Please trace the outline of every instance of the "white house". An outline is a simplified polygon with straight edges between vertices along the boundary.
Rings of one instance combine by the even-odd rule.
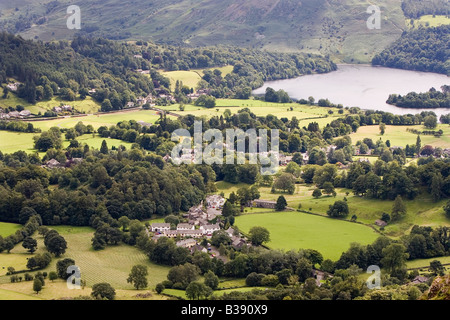
[[[9,113],[9,116],[12,118],[18,118],[20,117],[20,113],[17,111],[13,111]]]
[[[177,226],[177,230],[182,231],[189,230],[193,230],[195,229],[194,225],[193,225],[186,223],[179,223]]]
[[[60,107],[63,109],[61,110],[68,111],[72,111],[72,106],[68,105],[64,105]]]
[[[20,85],[20,83],[16,82],[17,83],[8,84],[6,87],[11,91],[16,92],[18,89]]]
[[[23,110],[18,114],[22,117],[27,117],[31,116],[31,111],[27,110]]]
[[[215,225],[204,225],[200,227],[200,230],[202,230],[203,234],[211,234],[216,231],[218,231],[220,230],[220,226],[217,224],[213,224]]]
[[[151,226],[151,231],[154,232],[165,232],[170,230],[170,223],[153,223]]]
[[[200,238],[204,235],[203,234],[201,230],[188,230],[180,231],[182,230],[177,230],[177,232],[181,235],[179,236],[185,237]]]
[[[191,239],[187,239],[176,242],[176,246],[178,247],[191,248],[196,245],[197,245],[197,241],[195,239],[189,238]]]

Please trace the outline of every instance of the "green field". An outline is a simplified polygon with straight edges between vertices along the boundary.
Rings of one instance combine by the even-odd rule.
[[[160,71],[160,73],[170,79],[171,85],[171,89],[173,90],[175,89],[176,81],[181,81],[185,85],[195,90],[205,71],[209,70],[212,71],[216,69],[220,70],[222,73],[222,77],[224,77],[228,74],[232,72],[234,66],[224,66],[226,67],[221,67],[209,69],[192,69],[188,71],[183,70],[177,71]]]
[[[132,143],[126,142],[121,140],[108,138],[103,138],[97,135],[93,136],[92,134],[87,134],[80,136],[75,139],[81,143],[81,144],[85,143],[91,147],[99,150],[104,139],[107,143],[108,148],[123,146],[127,149],[131,149]],[[70,142],[66,140],[63,143],[63,147],[65,148],[69,146]]]
[[[161,72],[162,75],[170,79],[171,85],[171,90],[175,89],[176,80],[177,81],[182,81],[184,86],[185,85],[190,88],[194,88],[194,91],[196,88],[198,83],[201,79],[201,77],[198,72],[192,71],[169,71],[167,72]]]
[[[35,151],[33,148],[34,144],[33,137],[37,134],[29,133],[14,132],[4,131],[0,131],[0,151],[5,154],[9,153],[13,153],[20,150],[24,151],[28,153],[34,153]]]
[[[441,262],[443,265],[448,264],[450,264],[450,256],[446,256],[442,257],[437,257],[426,259],[414,259],[416,260],[407,261],[407,268],[425,268],[429,267],[431,261],[437,260]],[[450,272],[450,266],[448,265],[446,267]]]
[[[49,100],[39,101],[33,105],[25,100],[20,98],[14,93],[10,92],[7,99],[0,99],[0,108],[11,107],[15,108],[18,105],[24,106],[26,110],[30,110],[34,115],[38,115],[40,111],[42,114],[46,111],[51,110],[55,107],[62,105],[71,105],[73,109],[81,113],[87,113],[85,114],[95,113],[100,110],[100,104],[92,99],[89,95],[85,100],[78,99],[74,101],[66,101],[56,96]]]
[[[285,117],[289,119],[295,116],[299,121],[299,127],[307,126],[310,122],[316,122],[320,125],[321,129],[335,119],[344,116],[337,113],[339,109],[305,105],[301,105],[296,103],[289,103],[285,104],[277,103],[271,103],[263,101],[251,99],[247,100],[235,99],[216,99],[216,107],[209,109],[193,105],[184,105],[184,111],[179,111],[179,104],[176,104],[168,106],[158,107],[164,110],[171,111],[181,115],[191,114],[200,117],[204,117],[208,118],[214,116],[221,116],[226,109],[228,109],[234,114],[244,108],[248,108],[257,116],[266,116],[270,114],[274,115],[278,118],[282,118]],[[334,112],[332,115],[327,114],[330,109]],[[290,110],[291,106],[294,110]]]
[[[101,126],[109,126],[114,125],[121,121],[126,121],[131,120],[142,121],[150,123],[155,123],[160,117],[155,111],[149,110],[134,110],[132,111],[125,111],[117,113],[94,115],[90,115],[79,117],[70,117],[39,121],[29,121],[37,128],[39,128],[43,131],[49,130],[52,127],[58,127],[62,129],[69,128],[73,128],[79,121],[86,125],[92,125],[96,130]],[[0,131],[0,150],[4,153],[12,153],[21,150],[31,153],[37,152],[33,147],[34,144],[33,137],[38,134],[4,131]],[[100,148],[102,140],[106,140],[110,149],[113,146],[117,147],[122,145],[129,149],[132,144],[119,140],[106,138],[102,138],[97,135],[84,135],[76,138],[79,142],[86,143],[90,146],[96,148]],[[64,141],[64,148],[69,145],[69,141]]]
[[[5,237],[14,234],[16,231],[21,229],[22,227],[22,225],[13,223],[0,222],[0,236]]]
[[[19,151],[24,151],[30,154],[38,152],[33,148],[34,144],[33,137],[37,134],[13,132],[0,131],[0,151],[5,154],[12,153]],[[97,135],[86,134],[81,136],[77,137],[77,139],[80,143],[84,143],[88,144],[91,148],[100,149],[103,140],[107,141],[108,148],[117,147],[121,145],[126,147],[127,149],[131,149],[132,144],[121,140],[108,138],[103,138]],[[63,143],[63,147],[68,147],[70,142],[64,139]],[[41,156],[45,153],[39,153]]]
[[[54,258],[49,266],[42,271],[50,271],[55,270],[56,263],[59,259],[66,258],[72,258],[80,269],[82,275],[82,279],[86,281],[86,288],[92,287],[93,284],[101,282],[109,282],[115,289],[130,290],[134,287],[126,281],[129,273],[133,265],[140,264],[147,266],[149,270],[148,283],[148,288],[154,288],[156,284],[166,279],[169,268],[151,263],[146,255],[134,247],[122,244],[115,246],[109,246],[104,250],[98,251],[94,251],[91,246],[91,238],[93,237],[94,229],[87,227],[80,227],[59,226],[51,228],[58,231],[66,240],[68,244],[68,248],[65,254],[59,258]],[[9,276],[4,275],[7,267],[12,266],[17,270],[21,270],[25,269],[26,259],[32,256],[21,245],[17,245],[10,254],[4,253],[0,254],[1,267],[0,272],[0,290],[11,290],[16,292],[29,293],[32,287],[32,283],[24,283],[12,284],[9,280]],[[46,291],[52,294],[43,295],[47,299],[61,297],[61,291],[55,289]],[[38,249],[36,253],[46,252],[43,243],[43,238],[38,235],[33,236],[38,240]],[[64,288],[65,283],[61,283],[61,288]],[[80,290],[77,295],[84,294]],[[44,293],[47,288],[45,286],[42,292]]]
[[[422,16],[418,19],[414,20],[414,25],[411,24],[411,19],[407,19],[406,21],[406,25],[410,28],[419,28],[420,26],[427,27],[435,27],[443,25],[447,25],[450,24],[450,18],[446,16],[442,15],[425,15],[423,16]]]
[[[337,260],[340,256],[342,252],[346,251],[352,242],[357,242],[363,244],[370,244],[379,236],[374,230],[364,225],[298,212],[273,212],[262,214],[249,214],[236,217],[235,225],[246,234],[254,226],[261,226],[265,227],[269,230],[271,241],[266,245],[273,249],[293,250],[304,249],[315,249],[322,253],[325,259]]]
[[[160,117],[155,111],[149,110],[133,110],[131,111],[125,111],[114,113],[82,116],[78,117],[71,117],[40,121],[32,121],[34,126],[43,130],[47,130],[52,127],[68,128],[72,128],[80,121],[87,125],[91,124],[96,130],[101,126],[109,126],[114,125],[121,121],[126,121],[131,120],[142,121],[151,123],[155,123]]]
[[[375,142],[381,138],[384,141],[389,140],[392,146],[398,146],[405,147],[407,144],[412,145],[416,144],[417,135],[407,131],[407,127],[421,131],[426,130],[424,126],[420,125],[406,126],[397,126],[387,125],[386,130],[384,135],[381,135],[378,124],[373,126],[365,126],[359,127],[356,133],[352,133],[350,136],[354,145],[358,140],[362,140],[365,138],[370,138]],[[439,124],[435,130],[443,129],[444,134],[438,138],[431,135],[420,135],[422,146],[426,145],[430,145],[434,147],[448,148],[450,144],[450,125]]]
[[[325,216],[328,209],[335,201],[347,198],[350,213],[347,218],[348,220],[354,215],[358,216],[356,221],[373,226],[375,221],[381,217],[384,212],[390,213],[392,210],[393,201],[389,200],[372,199],[353,195],[352,190],[343,188],[334,188],[337,194],[336,197],[328,196],[323,196],[317,199],[311,196],[315,187],[314,185],[297,184],[294,194],[283,194],[287,201],[289,207],[296,209],[301,203],[301,210]],[[450,220],[446,218],[443,212],[443,206],[447,203],[445,199],[435,203],[427,192],[422,192],[413,200],[403,199],[407,209],[407,214],[400,222],[392,223],[385,227],[384,234],[394,237],[398,237],[408,232],[413,225],[444,226],[450,226]],[[216,185],[219,193],[224,192],[226,198],[231,192],[235,192],[241,187],[249,185],[241,184],[234,184],[223,182],[217,182]],[[260,199],[276,201],[281,194],[279,193],[271,193],[271,188],[267,187],[259,187]],[[246,208],[247,212],[250,213],[265,209],[255,209]]]

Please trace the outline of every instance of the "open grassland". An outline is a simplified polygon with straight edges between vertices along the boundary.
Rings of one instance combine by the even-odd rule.
[[[406,144],[415,145],[417,137],[417,135],[407,131],[408,128],[415,129],[420,131],[427,130],[423,125],[407,126],[397,126],[387,125],[384,136],[380,134],[379,125],[374,126],[363,126],[358,128],[357,132],[350,135],[350,136],[354,145],[358,140],[362,140],[365,138],[370,138],[375,142],[380,139],[384,141],[390,140],[391,146],[398,146],[405,147]],[[430,145],[434,147],[448,148],[450,144],[450,126],[446,124],[438,124],[436,131],[442,129],[444,134],[440,137],[435,137],[432,135],[420,135],[421,142],[422,146],[426,145]]]
[[[363,244],[368,244],[373,242],[379,235],[374,230],[364,225],[298,212],[293,211],[289,212],[275,212],[263,214],[248,214],[237,217],[235,223],[245,234],[254,226],[262,226],[267,228],[270,233],[270,241],[266,245],[273,249],[293,250],[304,249],[315,249],[322,253],[325,259],[337,260],[340,256],[342,252],[346,251],[352,242],[357,242]]]
[[[5,237],[13,234],[18,230],[22,228],[22,225],[13,223],[0,222],[0,236]]]
[[[38,151],[34,148],[34,144],[33,137],[37,134],[14,132],[0,131],[0,151],[5,154],[12,153],[19,151],[24,151],[29,154],[35,153]],[[114,147],[124,146],[128,149],[131,149],[132,144],[121,140],[108,138],[103,138],[98,135],[87,134],[77,137],[78,141],[83,144],[84,143],[88,144],[91,148],[100,149],[102,141],[105,140],[109,148]],[[63,143],[63,147],[69,146],[70,141],[64,140]],[[40,157],[46,153],[39,152]]]
[[[258,116],[266,116],[270,114],[280,118],[284,117],[290,119],[295,116],[299,121],[300,127],[306,126],[312,122],[317,122],[321,128],[322,128],[335,119],[344,116],[337,113],[339,109],[305,105],[293,103],[288,104],[274,103],[250,99],[249,100],[229,99],[216,99],[216,108],[205,108],[193,105],[184,105],[184,111],[179,111],[179,104],[175,104],[168,106],[158,107],[164,110],[171,111],[181,115],[191,114],[196,116],[209,118],[215,116],[220,117],[226,109],[230,110],[232,114],[236,114],[240,110],[244,108],[249,108],[251,112]],[[332,115],[327,114],[329,110],[333,111]]]
[[[155,123],[160,117],[155,111],[149,110],[135,110],[131,111],[125,111],[117,113],[94,115],[90,115],[79,117],[70,117],[39,121],[30,121],[34,127],[39,128],[43,131],[47,131],[52,127],[58,127],[62,129],[73,128],[79,122],[83,122],[84,125],[92,125],[96,130],[101,126],[109,126],[114,125],[121,121],[127,121],[131,120],[142,121],[150,123]],[[33,137],[38,134],[32,133],[24,133],[18,132],[0,131],[0,150],[4,153],[11,153],[22,150],[28,153],[35,153]],[[113,146],[117,147],[121,145],[131,149],[131,144],[117,139],[102,138],[97,135],[90,135],[77,136],[77,140],[82,143],[85,143],[94,148],[100,148],[102,140],[106,140],[110,149]],[[64,141],[64,148],[69,145],[69,141]]]
[[[448,17],[444,15],[425,15],[423,16],[422,16],[418,19],[413,20],[415,24],[411,24],[411,19],[407,19],[406,21],[406,25],[410,28],[429,27],[435,27],[443,25],[447,25],[450,24],[450,17]]]
[[[86,135],[78,136],[76,140],[82,144],[86,144],[95,149],[100,149],[102,143],[104,139],[107,143],[108,148],[123,146],[127,149],[131,149],[132,143],[126,142],[121,140],[108,138],[103,138],[96,134],[95,135],[89,134],[84,134]],[[65,148],[69,146],[70,142],[71,141],[65,140],[63,143],[63,147]]]
[[[327,196],[323,196],[318,199],[312,198],[312,193],[316,186],[298,185],[293,195],[284,194],[289,206],[296,209],[300,203],[302,210],[318,214],[325,215],[328,209],[335,201],[347,198],[350,213],[346,219],[350,219],[353,215],[357,215],[357,221],[370,225],[374,225],[375,220],[380,219],[384,212],[391,214],[394,201],[388,200],[372,199],[353,195],[352,190],[340,188],[336,188],[337,197]],[[443,207],[446,201],[442,200],[438,202],[434,202],[428,193],[422,192],[413,200],[403,199],[407,209],[407,215],[400,221],[390,224],[385,228],[384,233],[390,236],[399,236],[408,232],[413,225],[426,225],[434,227],[444,225],[450,225],[450,220],[446,218],[443,212]],[[280,194],[272,194],[269,188],[260,188],[261,199],[276,200]],[[348,197],[345,193],[349,192]]]
[[[29,133],[14,132],[4,131],[0,131],[0,151],[5,154],[8,153],[13,153],[20,150],[24,151],[28,153],[34,153],[36,150],[33,149],[34,144],[33,137],[37,134]]]
[[[160,74],[170,79],[171,85],[172,90],[175,89],[176,81],[182,81],[183,85],[187,86],[196,90],[197,86],[199,82],[202,78],[206,70],[207,71],[213,71],[216,69],[222,71],[222,77],[224,77],[228,74],[232,72],[234,67],[230,65],[222,67],[215,68],[197,69],[186,70],[172,71],[164,71],[160,70]]]
[[[173,89],[175,88],[176,82],[177,81],[181,81],[182,83],[190,88],[196,88],[199,81],[201,80],[201,76],[197,72],[193,71],[186,71],[182,70],[180,71],[174,71],[162,72],[161,74],[166,77],[170,79],[171,87]]]
[[[42,300],[65,299],[76,298],[80,296],[90,296],[92,291],[91,288],[87,287],[79,289],[68,289],[66,281],[59,279],[53,282],[47,279],[45,281],[45,285],[39,294],[33,293],[33,281],[24,281],[17,283],[2,284],[0,290],[0,300]],[[167,300],[165,296],[156,294],[153,290],[139,290],[130,289],[128,290],[115,288],[116,294],[115,300]],[[147,296],[145,298],[137,297],[135,296],[139,294]]]
[[[62,105],[69,105],[73,107],[73,109],[81,113],[87,113],[85,114],[95,113],[100,110],[100,104],[88,96],[84,100],[78,99],[74,101],[66,101],[57,96],[55,96],[49,100],[39,101],[34,105],[19,97],[14,93],[10,92],[7,99],[0,99],[0,108],[12,107],[14,108],[19,105],[23,106],[27,110],[31,111],[33,115],[38,115],[40,111],[42,114],[49,110],[51,110],[55,107]]]
[[[43,130],[47,130],[52,127],[67,128],[72,128],[80,121],[87,125],[92,125],[96,130],[101,126],[109,126],[114,125],[121,121],[126,121],[130,120],[141,121],[152,123],[155,123],[160,117],[155,111],[149,110],[131,110],[129,111],[124,111],[115,113],[91,115],[76,117],[70,117],[39,121],[31,121],[35,127],[40,128]]]
[[[55,270],[57,261],[64,258],[72,258],[80,269],[82,277],[86,282],[86,289],[82,290],[68,290],[63,282],[59,285],[55,282],[54,288],[45,286],[40,296],[46,299],[58,298],[68,296],[89,295],[90,289],[95,283],[106,282],[110,283],[114,288],[123,290],[125,297],[132,298],[132,296],[143,291],[136,291],[126,280],[133,265],[140,264],[147,266],[149,271],[148,282],[148,289],[154,288],[156,284],[166,279],[169,268],[151,263],[146,255],[134,247],[126,245],[109,246],[105,250],[94,251],[91,246],[91,240],[94,233],[94,229],[87,227],[56,226],[51,228],[56,230],[67,240],[68,248],[65,254],[59,258],[54,258],[49,266],[41,271],[49,272]],[[32,282],[10,283],[9,276],[5,276],[6,268],[11,266],[18,270],[25,270],[27,258],[32,257],[19,243],[9,254],[5,253],[0,254],[1,267],[0,272],[0,290],[5,290],[27,294],[32,294]],[[38,239],[38,249],[36,253],[46,252],[43,243],[43,238],[39,235],[35,234],[34,238]],[[46,282],[50,284],[48,279]]]
[[[335,201],[347,198],[350,213],[346,219],[349,220],[353,215],[357,215],[357,221],[367,225],[374,226],[374,222],[381,217],[384,212],[390,214],[392,210],[393,201],[387,200],[372,199],[353,195],[352,190],[341,188],[336,188],[337,197],[327,196],[323,196],[317,199],[312,196],[312,192],[316,187],[312,185],[298,184],[293,195],[283,194],[287,201],[289,207],[296,209],[301,203],[301,210],[312,213],[327,216],[326,212]],[[450,226],[450,220],[445,217],[443,210],[446,200],[442,200],[435,203],[427,192],[422,192],[413,200],[403,199],[407,209],[407,214],[402,220],[388,225],[382,233],[392,237],[398,237],[409,232],[412,226],[417,225],[425,225],[434,227],[441,226]],[[226,198],[232,191],[236,192],[240,187],[249,185],[241,184],[232,184],[224,182],[218,182],[216,185],[219,193],[223,191]],[[276,201],[281,194],[279,193],[271,193],[270,187],[259,187],[260,199]],[[247,213],[257,212],[268,209],[246,208]]]
[[[420,268],[427,269],[432,261],[436,260],[440,261],[443,265],[448,264],[450,264],[450,256],[446,256],[442,257],[437,257],[426,259],[417,259],[409,261],[407,261],[407,268],[409,269],[416,268]],[[445,266],[447,269],[447,273],[450,272],[450,265]]]

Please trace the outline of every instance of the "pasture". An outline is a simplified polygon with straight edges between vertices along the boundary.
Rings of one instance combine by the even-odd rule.
[[[442,15],[424,15],[417,19],[413,20],[415,24],[411,24],[411,19],[406,19],[406,25],[410,28],[418,28],[422,26],[425,27],[435,27],[443,25],[447,25],[450,24],[450,17]]]
[[[181,115],[186,115],[191,114],[196,116],[209,118],[215,116],[221,117],[226,109],[230,110],[232,114],[236,114],[240,110],[244,108],[248,108],[257,116],[275,115],[279,119],[284,117],[290,119],[295,116],[299,121],[299,127],[307,126],[310,122],[317,122],[322,129],[325,126],[335,119],[344,116],[337,113],[339,109],[297,104],[298,103],[289,103],[285,104],[279,103],[270,103],[263,101],[251,99],[247,100],[233,99],[217,99],[215,108],[210,109],[192,105],[184,105],[184,111],[179,111],[179,104],[175,104],[168,106],[158,107],[164,110],[174,112]],[[333,114],[328,114],[329,110],[333,111]]]
[[[13,223],[0,222],[0,236],[5,237],[14,234],[16,231],[21,229],[22,227],[22,225]]]
[[[315,249],[322,253],[325,259],[337,260],[340,256],[342,252],[346,251],[352,242],[357,242],[363,244],[370,244],[379,236],[374,230],[366,226],[345,221],[298,212],[274,212],[262,214],[248,214],[236,217],[235,225],[246,234],[254,226],[262,226],[268,229],[270,233],[270,242],[266,244],[269,248],[282,250]]]
[[[151,263],[146,255],[135,247],[126,245],[108,246],[105,250],[94,251],[91,246],[91,240],[94,233],[94,229],[87,227],[56,226],[51,228],[56,230],[67,240],[68,248],[65,254],[59,258],[54,258],[48,267],[42,270],[48,272],[55,270],[57,261],[64,258],[71,258],[75,260],[76,265],[80,268],[82,279],[86,281],[86,286],[84,290],[68,290],[64,281],[56,281],[53,285],[48,279],[46,285],[38,296],[42,298],[49,299],[90,294],[90,287],[96,283],[103,282],[108,282],[116,289],[123,290],[124,296],[129,298],[144,291],[137,291],[126,280],[133,265],[140,264],[147,266],[149,270],[148,283],[148,290],[154,288],[156,284],[166,279],[169,267],[161,266]],[[0,253],[0,260],[2,264],[0,271],[0,290],[17,292],[23,294],[32,295],[32,282],[10,283],[9,276],[5,276],[7,266],[13,266],[17,271],[26,269],[26,259],[32,256],[19,244],[9,253]],[[46,252],[42,236],[35,234],[34,238],[38,240],[38,249],[36,253]]]
[[[232,72],[234,67],[228,64],[227,66],[215,68],[196,69],[186,70],[172,71],[168,71],[158,70],[162,75],[170,79],[171,85],[171,89],[173,90],[175,89],[176,81],[181,81],[182,83],[190,88],[196,89],[199,82],[202,78],[205,71],[213,71],[216,69],[222,71],[222,77],[224,77],[228,74]]]
[[[391,214],[394,201],[390,200],[372,199],[353,195],[352,189],[338,188],[334,188],[337,194],[336,197],[324,195],[317,199],[312,196],[315,186],[303,184],[297,184],[296,189],[292,195],[284,193],[271,193],[271,187],[259,187],[260,199],[276,201],[281,194],[286,198],[289,207],[296,209],[301,203],[301,210],[312,213],[327,216],[326,212],[335,201],[347,198],[347,202],[349,207],[349,214],[346,219],[349,220],[353,215],[357,215],[357,221],[368,225],[374,226],[375,221],[380,218],[384,212]],[[383,232],[386,236],[397,237],[409,232],[413,225],[425,225],[434,227],[441,226],[450,226],[450,220],[445,217],[443,210],[446,200],[435,202],[427,192],[422,192],[413,200],[403,199],[407,209],[407,214],[403,219],[397,222],[388,224]],[[241,187],[249,185],[225,183],[224,181],[215,183],[219,193],[223,191],[226,198],[231,192],[235,192]],[[265,212],[270,211],[269,209],[249,208],[245,208],[244,213]]]
[[[350,136],[354,145],[358,140],[362,140],[365,138],[370,138],[375,142],[380,139],[384,141],[389,140],[392,146],[398,146],[405,147],[407,143],[408,145],[416,145],[417,134],[412,133],[407,131],[408,128],[414,129],[422,131],[427,129],[422,125],[400,126],[387,125],[386,130],[384,135],[381,135],[378,124],[373,126],[363,126],[358,128],[357,132],[350,135]],[[420,135],[421,142],[422,146],[429,145],[436,147],[447,148],[450,144],[450,125],[438,124],[436,131],[442,129],[444,133],[441,137],[435,137],[432,135]]]
[[[28,133],[12,132],[4,131],[0,131],[0,151],[5,154],[13,153],[19,151],[24,151],[29,154],[37,153],[37,151],[34,147],[34,143],[33,138],[36,134]],[[121,140],[108,138],[103,138],[97,135],[86,134],[76,138],[82,144],[84,143],[90,146],[91,148],[100,149],[103,140],[106,140],[108,148],[117,147],[121,145],[126,147],[127,149],[131,149],[132,144]],[[63,146],[64,148],[68,147],[70,142],[67,140],[63,140]],[[41,156],[45,154],[40,152],[39,152]]]
[[[33,137],[37,134],[29,133],[14,132],[4,131],[0,131],[0,151],[5,154],[9,153],[13,153],[20,150],[29,153],[33,153],[37,150],[34,149],[34,144]]]
[[[21,105],[27,110],[31,111],[33,114],[37,115],[40,113],[44,113],[49,110],[51,110],[55,107],[62,105],[71,105],[73,109],[81,113],[87,113],[85,114],[95,113],[100,110],[100,104],[88,96],[84,100],[78,99],[74,101],[66,101],[61,99],[60,97],[56,96],[48,100],[39,101],[34,105],[19,97],[14,93],[10,92],[7,99],[0,99],[0,108],[11,107],[15,108],[17,105]]]
[[[117,113],[89,115],[77,117],[70,117],[46,120],[42,121],[31,121],[35,127],[40,128],[44,131],[50,129],[51,127],[68,128],[72,128],[80,121],[87,125],[92,125],[96,130],[101,126],[108,126],[114,125],[121,121],[127,121],[131,120],[148,122],[151,123],[155,123],[160,117],[155,111],[149,110],[134,110],[126,111],[117,112]]]

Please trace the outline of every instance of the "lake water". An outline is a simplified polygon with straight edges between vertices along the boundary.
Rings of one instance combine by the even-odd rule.
[[[450,109],[446,108],[432,109],[419,109],[401,108],[385,103],[391,93],[404,95],[410,92],[425,92],[433,87],[439,90],[442,85],[450,83],[449,77],[441,74],[411,71],[365,65],[338,65],[338,70],[330,73],[309,75],[303,76],[293,79],[266,82],[263,87],[256,89],[253,93],[258,95],[264,94],[267,87],[271,87],[276,90],[283,89],[294,99],[307,99],[310,95],[317,101],[322,98],[328,98],[333,104],[342,104],[346,107],[359,107],[363,109],[380,110],[397,114],[419,113],[424,110],[433,111],[438,115],[450,113]]]

